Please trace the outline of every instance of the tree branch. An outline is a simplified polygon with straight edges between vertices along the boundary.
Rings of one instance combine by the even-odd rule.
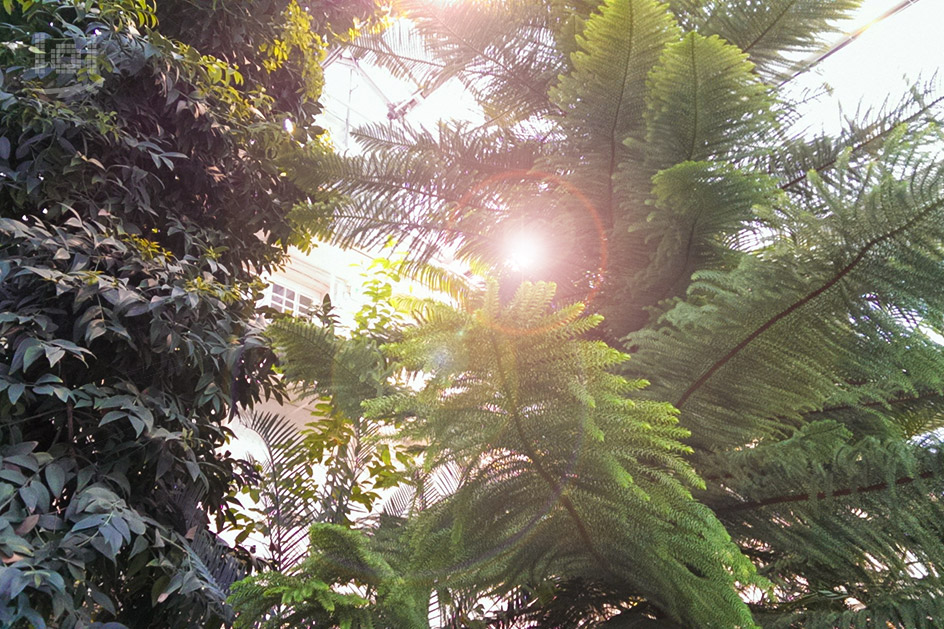
[[[885,490],[891,487],[887,481],[871,485],[854,488],[845,488],[828,492],[819,492],[814,495],[808,493],[787,495],[783,495],[758,501],[740,503],[717,508],[714,509],[715,513],[729,513],[760,508],[767,506],[800,502],[804,502],[812,500],[823,500],[829,497],[839,497]],[[897,486],[908,485],[919,479],[925,479],[933,477],[935,473],[930,471],[926,471],[914,477],[900,477],[893,484]]]
[[[876,236],[865,243],[854,258],[819,288],[811,292],[770,318],[752,332],[721,358],[713,363],[681,396],[675,404],[676,408],[681,408],[697,390],[701,388],[714,374],[736,356],[751,343],[777,323],[826,292],[841,281],[859,265],[871,249],[880,244],[894,238],[925,218],[935,210],[944,205],[944,200],[939,200],[929,205],[898,227],[884,234]]]

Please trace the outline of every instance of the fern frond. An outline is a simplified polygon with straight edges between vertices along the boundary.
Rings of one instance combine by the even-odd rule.
[[[237,584],[229,600],[239,613],[235,626],[239,629],[259,626],[266,628],[321,626],[336,626],[365,629],[381,626],[424,628],[429,626],[426,611],[427,590],[410,583],[397,574],[385,557],[370,547],[369,539],[361,532],[330,524],[318,524],[311,528],[309,542],[313,552],[291,573],[270,572],[251,577]]]
[[[644,125],[642,113],[645,107],[647,77],[658,61],[666,45],[681,38],[681,34],[660,3],[653,0],[634,0],[626,2],[607,1],[589,18],[577,43],[580,49],[572,57],[573,70],[562,77],[549,96],[561,111],[558,124],[582,159],[576,162],[568,155],[550,155],[547,161],[553,172],[570,171],[579,179],[583,192],[608,223],[612,223],[611,211],[615,204],[613,187],[618,167],[626,158],[625,140],[632,138],[642,140]]]
[[[273,322],[266,332],[282,355],[286,378],[302,387],[302,395],[307,398],[320,397],[331,400],[333,405],[351,419],[361,415],[361,401],[384,394],[384,384],[390,373],[390,368],[377,348],[371,341],[364,339],[347,339],[336,336],[333,330],[313,322],[285,318]]]
[[[750,154],[751,147],[764,146],[763,137],[772,130],[774,120],[767,88],[753,73],[753,66],[739,49],[716,36],[705,37],[696,33],[687,33],[683,40],[667,47],[658,65],[651,74],[646,116],[646,160],[657,170],[682,162],[719,158],[736,161]]]

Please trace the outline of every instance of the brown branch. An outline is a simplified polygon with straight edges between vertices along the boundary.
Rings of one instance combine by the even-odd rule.
[[[814,495],[808,493],[787,495],[783,495],[758,501],[740,503],[714,509],[715,513],[728,513],[754,509],[779,504],[784,504],[817,500],[823,500],[829,497],[839,497],[885,490],[889,488],[889,482],[880,482],[872,485],[841,489],[830,492],[819,492]],[[934,476],[934,472],[926,471],[915,477],[900,477],[893,484],[899,486],[910,484],[919,479],[926,479]]]
[[[539,475],[549,486],[576,525],[578,534],[585,544],[590,555],[608,572],[613,572],[608,561],[595,547],[592,537],[586,527],[569,496],[565,494],[564,487],[554,479],[553,475],[545,469],[539,459],[536,451],[532,448],[521,424],[517,408],[517,396],[513,394],[510,398],[511,406],[511,417],[525,454],[532,463]],[[488,335],[498,364],[500,383],[506,394],[510,391],[501,362],[501,356],[495,334]]]
[[[715,362],[707,371],[686,390],[675,404],[676,408],[681,408],[695,392],[700,388],[718,371],[752,342],[780,321],[829,290],[855,269],[872,248],[897,236],[925,218],[929,214],[943,205],[944,201],[938,200],[927,207],[895,229],[885,234],[877,236],[866,242],[854,258],[828,281],[821,286],[770,318],[752,332],[720,359]]]
[[[928,392],[914,396],[905,396],[888,400],[879,400],[856,404],[846,404],[830,406],[817,410],[803,413],[804,417],[812,415],[841,411],[852,410],[859,408],[866,408],[880,406],[909,403],[942,396],[941,392]]]
[[[944,95],[921,107],[912,115],[897,121],[892,125],[885,129],[879,131],[860,142],[855,144],[851,148],[852,154],[856,154],[861,150],[871,144],[882,139],[889,133],[901,124],[906,124],[916,119],[943,101],[944,101]],[[788,190],[797,184],[807,179],[809,171],[804,171],[793,179],[780,185],[781,190]],[[838,157],[827,161],[812,169],[815,173],[820,173],[831,168],[838,162]],[[882,121],[878,121],[874,123],[877,127]]]

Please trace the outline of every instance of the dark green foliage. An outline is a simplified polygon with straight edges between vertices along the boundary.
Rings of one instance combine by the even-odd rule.
[[[248,481],[243,467],[222,449],[230,433],[224,424],[235,405],[248,405],[281,389],[271,369],[274,358],[255,323],[256,273],[279,263],[292,232],[287,213],[304,196],[276,162],[291,153],[319,151],[316,128],[304,127],[293,137],[282,128],[283,118],[306,118],[318,109],[320,33],[330,29],[291,2],[272,2],[222,39],[204,31],[217,17],[244,14],[259,3],[229,2],[218,12],[216,3],[158,2],[157,10],[142,0],[91,2],[4,0],[0,14],[2,90],[0,94],[0,578],[0,625],[7,627],[87,627],[93,621],[117,621],[131,627],[213,627],[231,615],[224,598],[230,582],[248,569],[246,552],[224,550],[207,531],[208,519],[238,524],[229,503],[232,488]],[[73,48],[94,45],[79,73],[33,65],[37,32]],[[343,28],[367,6],[362,2],[341,20]]]
[[[418,628],[426,626],[426,602],[423,591],[410,587],[409,582],[394,570],[382,555],[371,549],[367,537],[361,532],[337,525],[317,524],[310,529],[310,555],[290,574],[272,572],[253,577],[236,585],[231,600],[241,612],[235,626],[239,629],[256,627],[278,629],[289,627],[304,629],[319,627],[342,627],[352,629],[372,629],[376,627],[404,627]]]
[[[716,457],[704,465],[707,474],[717,474],[704,500],[710,503],[731,532],[740,537],[746,551],[780,586],[781,604],[776,613],[759,616],[769,625],[814,627],[861,626],[934,627],[941,615],[936,600],[940,585],[938,576],[944,555],[944,534],[941,503],[932,497],[939,492],[944,465],[939,439],[929,439],[919,446],[896,439],[869,437],[858,439],[838,422],[826,420],[809,424],[789,439],[760,448]],[[849,597],[859,602],[851,607]]]
[[[176,260],[165,254],[150,255],[140,249],[140,241],[97,222],[72,217],[64,229],[3,219],[0,228],[5,247],[3,261],[2,332],[8,344],[3,380],[4,462],[9,471],[3,518],[5,573],[13,586],[3,594],[16,600],[32,569],[48,571],[53,582],[38,588],[32,583],[13,607],[23,612],[32,607],[67,626],[98,609],[121,611],[149,605],[171,582],[193,595],[168,600],[167,613],[203,614],[222,602],[220,587],[202,573],[185,537],[195,503],[188,505],[186,495],[194,496],[211,512],[225,507],[220,501],[238,471],[233,461],[216,453],[228,434],[221,424],[230,403],[231,382],[255,376],[251,371],[234,377],[242,359],[265,360],[262,337],[246,326],[246,305],[227,296],[224,285],[196,291],[191,282],[204,277],[200,260]],[[94,589],[73,603],[75,582]],[[245,388],[244,401],[259,387]],[[29,472],[29,484],[19,477]],[[153,560],[157,570],[145,566]]]
[[[363,534],[348,529],[356,519],[373,511],[382,491],[404,482],[403,466],[412,467],[412,458],[405,447],[387,442],[394,421],[362,417],[361,403],[392,391],[393,366],[381,352],[371,329],[386,336],[398,333],[382,299],[391,287],[379,278],[367,284],[376,301],[356,315],[361,327],[352,338],[340,336],[328,303],[311,321],[281,316],[266,332],[281,355],[285,377],[302,399],[315,398],[313,418],[301,429],[279,416],[256,415],[246,424],[260,436],[268,449],[259,486],[251,490],[270,541],[270,571],[237,583],[229,600],[239,614],[236,626],[249,627],[372,626],[421,626],[416,619],[425,614],[427,590],[414,591],[388,564],[386,559]]]

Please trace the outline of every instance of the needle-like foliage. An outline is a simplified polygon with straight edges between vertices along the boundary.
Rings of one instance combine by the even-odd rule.
[[[408,43],[423,48],[423,58],[397,53],[396,40],[376,38],[362,44],[379,62],[429,83],[459,76],[481,100],[488,121],[479,127],[443,122],[436,133],[397,126],[364,128],[365,155],[334,164],[346,203],[319,216],[322,233],[346,244],[365,244],[393,234],[412,245],[414,268],[421,268],[441,246],[491,268],[503,288],[471,315],[430,309],[424,326],[394,348],[403,363],[432,377],[423,390],[376,407],[414,414],[404,433],[428,447],[426,465],[462,470],[454,495],[409,515],[410,544],[432,550],[417,554],[409,569],[434,579],[448,572],[456,599],[497,601],[493,607],[456,616],[503,627],[662,626],[854,626],[932,627],[940,623],[942,538],[938,502],[944,486],[937,443],[926,435],[940,426],[944,387],[944,191],[941,165],[940,96],[926,85],[833,135],[806,133],[783,87],[797,60],[820,49],[858,2],[643,0],[514,2],[462,2],[434,9],[424,3],[403,3],[418,27]],[[554,253],[538,268],[517,272],[506,263],[508,234],[528,231]],[[533,286],[509,295],[523,276],[557,283],[557,297]],[[749,587],[743,557],[774,585],[769,591]],[[582,301],[605,321],[592,330],[569,304]],[[626,383],[609,370],[652,385],[620,398]],[[634,440],[667,431],[658,446]],[[728,533],[743,555],[729,552]],[[606,345],[578,340],[584,333]]]
[[[408,413],[416,416],[403,431],[403,437],[426,443],[426,467],[453,466],[463,469],[463,482],[455,494],[419,514],[413,528],[447,532],[435,546],[420,534],[410,566],[417,574],[435,575],[437,585],[509,592],[513,584],[549,575],[596,580],[633,590],[674,619],[691,626],[751,626],[750,614],[735,592],[734,582],[750,583],[754,573],[710,511],[691,498],[691,489],[704,485],[682,456],[691,450],[679,441],[687,436],[671,406],[637,397],[645,382],[628,380],[611,372],[628,357],[604,344],[580,339],[601,320],[598,316],[582,316],[582,304],[549,311],[555,288],[548,284],[523,284],[510,304],[499,304],[497,285],[492,284],[479,307],[471,312],[431,307],[426,324],[412,330],[390,350],[407,368],[432,374],[421,391],[378,400],[369,405],[374,413]]]

